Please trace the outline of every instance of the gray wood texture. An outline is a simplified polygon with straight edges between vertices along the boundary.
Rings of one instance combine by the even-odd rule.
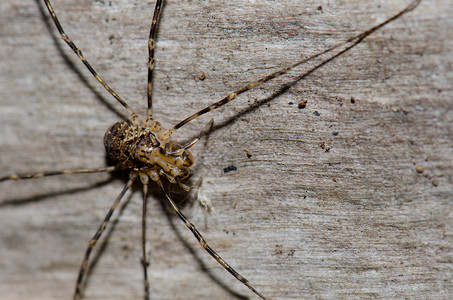
[[[453,152],[453,7],[449,0],[425,0],[418,8],[366,39],[358,46],[277,96],[273,94],[309,69],[303,66],[238,98],[234,102],[182,128],[173,138],[184,141],[195,135],[213,117],[216,128],[192,150],[196,158],[192,184],[203,178],[197,199],[208,199],[215,211],[207,215],[193,199],[183,204],[185,214],[197,225],[214,249],[271,299],[363,299],[380,298],[413,299],[448,299],[453,297]],[[164,8],[157,44],[154,101],[155,117],[168,127],[245,84],[374,26],[402,9],[410,1],[302,1],[298,0],[276,1],[169,1]],[[107,128],[125,114],[119,105],[105,92],[60,39],[46,12],[43,17],[37,1],[2,0],[0,4],[0,174],[105,166],[102,138]],[[0,299],[71,299],[79,266],[88,242],[124,184],[123,179],[103,174],[64,176],[0,184]],[[67,32],[106,81],[140,113],[145,112],[147,39],[154,1],[84,1],[54,0],[53,4]],[[160,204],[165,201],[157,190],[151,196],[148,217],[148,241],[152,299],[253,299],[257,298],[207,255],[183,224]],[[141,299],[143,294],[140,248],[141,195],[137,186],[109,235],[88,278],[85,299]],[[234,165],[238,170],[224,173],[223,168]],[[298,109],[298,102],[308,100],[306,108]]]

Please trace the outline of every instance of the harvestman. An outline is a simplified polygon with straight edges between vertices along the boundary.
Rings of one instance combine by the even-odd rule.
[[[149,35],[148,46],[149,51],[148,66],[147,98],[148,106],[146,119],[144,123],[120,96],[115,93],[109,86],[97,73],[79,49],[64,31],[55,13],[49,0],[43,0],[62,38],[69,46],[101,85],[126,109],[130,116],[130,122],[120,121],[112,125],[107,131],[104,137],[104,143],[108,157],[117,162],[116,166],[103,168],[55,171],[31,174],[11,175],[0,178],[0,182],[8,180],[33,179],[37,178],[64,174],[110,172],[121,169],[130,170],[128,181],[119,195],[114,202],[94,236],[90,240],[80,267],[73,298],[80,299],[82,294],[84,279],[91,252],[105,229],[112,215],[125,193],[139,177],[143,187],[142,232],[142,262],[144,274],[144,281],[145,299],[149,299],[149,285],[147,271],[146,242],[146,218],[148,191],[150,180],[158,185],[174,211],[193,234],[202,246],[218,263],[252,291],[261,298],[266,298],[259,292],[242,276],[236,271],[211,248],[193,224],[181,212],[164,187],[161,178],[165,178],[171,183],[177,184],[187,192],[190,188],[182,182],[190,175],[189,167],[193,164],[193,158],[189,150],[209,129],[213,123],[213,119],[205,126],[197,137],[186,145],[182,146],[170,140],[171,135],[177,130],[194,119],[226,104],[233,100],[239,95],[283,74],[300,65],[335,50],[339,52],[319,63],[300,78],[302,78],[355,46],[372,33],[417,7],[422,0],[413,1],[402,11],[378,25],[330,48],[248,84],[241,88],[229,94],[221,100],[214,103],[181,121],[170,129],[163,129],[159,123],[153,119],[152,108],[152,78],[155,60],[154,59],[155,39],[163,0],[157,0],[155,7]]]

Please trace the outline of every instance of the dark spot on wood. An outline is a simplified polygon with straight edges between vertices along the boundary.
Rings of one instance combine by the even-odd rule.
[[[195,81],[202,81],[206,79],[206,76],[204,72],[201,72],[203,73],[199,76],[195,77]]]
[[[329,152],[330,151],[330,147],[327,147],[325,144],[325,142],[321,142],[319,145],[319,147],[325,150],[325,152]]]
[[[275,247],[274,253],[278,256],[283,254],[283,246],[279,244],[278,243]]]
[[[224,173],[227,173],[231,171],[236,171],[237,169],[238,168],[233,165],[230,166],[223,169]]]
[[[303,109],[307,107],[306,106],[308,102],[308,100],[304,99],[302,100],[298,103],[298,107],[299,109]]]
[[[321,114],[317,111],[315,111],[314,110],[313,115],[319,117],[320,115]]]

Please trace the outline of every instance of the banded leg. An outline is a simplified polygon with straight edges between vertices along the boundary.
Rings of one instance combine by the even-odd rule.
[[[34,173],[24,174],[15,174],[9,175],[2,177],[0,177],[0,182],[10,180],[15,180],[34,179],[58,175],[69,174],[94,173],[108,172],[112,172],[116,170],[116,167],[106,167],[108,168],[90,169],[68,170],[49,171],[45,172]]]
[[[130,115],[132,121],[135,125],[139,125],[138,117],[136,114],[118,94],[102,79],[88,61],[83,55],[82,52],[69,37],[64,31],[63,27],[62,27],[56,14],[49,0],[43,0],[62,38],[66,43],[69,46],[90,72],[105,89],[126,109]]]
[[[162,191],[169,202],[171,206],[178,216],[184,223],[187,227],[193,234],[196,238],[200,244],[220,265],[237,279],[241,282],[262,299],[267,299],[263,295],[254,288],[246,278],[241,275],[236,271],[223,259],[211,248],[193,223],[190,222],[179,209],[169,195],[163,186],[162,182],[158,179],[157,183]]]
[[[136,173],[131,172],[130,178],[125,186],[112,205],[110,209],[95,234],[89,242],[88,246],[85,253],[82,263],[80,267],[75,290],[73,298],[74,300],[78,300],[80,299],[83,287],[83,281],[85,273],[87,268],[90,255],[94,247],[104,231],[113,213],[123,197],[127,190],[132,186],[134,182],[137,177]]]
[[[241,88],[229,94],[219,101],[214,103],[181,121],[168,131],[167,135],[170,135],[177,130],[194,119],[202,115],[218,108],[234,100],[237,96],[258,86],[266,82],[285,74],[294,68],[339,48],[344,46],[348,46],[340,52],[342,54],[354,47],[358,44],[365,38],[384,26],[416,8],[422,0],[417,0],[412,2],[404,9],[394,16],[364,32],[352,37],[345,41],[337,44],[328,49],[311,56],[280,70],[270,74],[256,81],[252,82]],[[307,75],[340,55],[338,54],[322,62],[309,71]]]
[[[147,270],[149,263],[147,259],[146,250],[146,216],[147,210],[148,188],[148,178],[146,178],[146,183],[143,183],[143,196],[142,219],[142,261],[144,276],[144,291],[145,293],[144,298],[145,300],[149,300],[150,296],[149,287],[149,283]]]
[[[214,119],[211,119],[204,127],[201,131],[197,137],[190,142],[183,146],[182,148],[175,151],[169,152],[167,152],[167,155],[177,156],[182,154],[184,150],[186,150],[195,145],[200,140],[202,136],[204,136],[213,125],[214,123]]]
[[[154,57],[154,52],[156,44],[155,38],[157,33],[159,19],[163,2],[163,0],[157,0],[154,10],[153,17],[150,29],[148,44],[149,55],[148,58],[148,72],[147,91],[147,95],[148,107],[146,123],[149,124],[152,119],[152,79],[155,62]]]

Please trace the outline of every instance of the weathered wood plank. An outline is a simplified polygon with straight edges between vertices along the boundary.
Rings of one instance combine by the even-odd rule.
[[[207,217],[206,229],[203,211],[187,205],[185,210],[218,252],[265,294],[274,299],[327,298],[450,298],[452,294],[452,224],[453,158],[452,45],[453,9],[449,1],[425,0],[419,8],[366,39],[361,45],[296,84],[276,98],[271,95],[305,71],[304,67],[241,97],[228,106],[194,122],[176,134],[178,140],[195,135],[212,116],[218,127],[194,149],[197,159],[193,182],[203,177],[202,191],[211,201],[216,212]],[[169,126],[244,84],[367,29],[401,10],[408,1],[241,1],[167,1],[161,20],[156,57],[154,104],[157,119]],[[36,2],[5,0],[0,4],[0,102],[0,174],[54,169],[105,166],[102,136],[109,126],[120,118],[115,111],[124,111],[102,90],[55,33],[52,23],[49,30]],[[99,186],[109,175],[78,175],[23,182],[1,183],[0,222],[0,293],[3,299],[71,299],[78,268],[86,245],[123,184],[120,178]],[[146,42],[154,1],[53,1],[65,29],[112,87],[143,114],[146,103]],[[153,299],[241,299],[233,294],[254,298],[247,289],[240,285],[205,253],[176,217],[171,217],[173,228],[158,201],[163,200],[157,190],[150,202],[149,231],[151,290]],[[88,280],[86,299],[141,299],[143,292],[140,259],[140,187],[122,213]],[[223,167],[236,166],[238,170],[223,174]],[[307,107],[299,110],[298,103],[307,99]],[[249,109],[256,101],[265,103]]]

